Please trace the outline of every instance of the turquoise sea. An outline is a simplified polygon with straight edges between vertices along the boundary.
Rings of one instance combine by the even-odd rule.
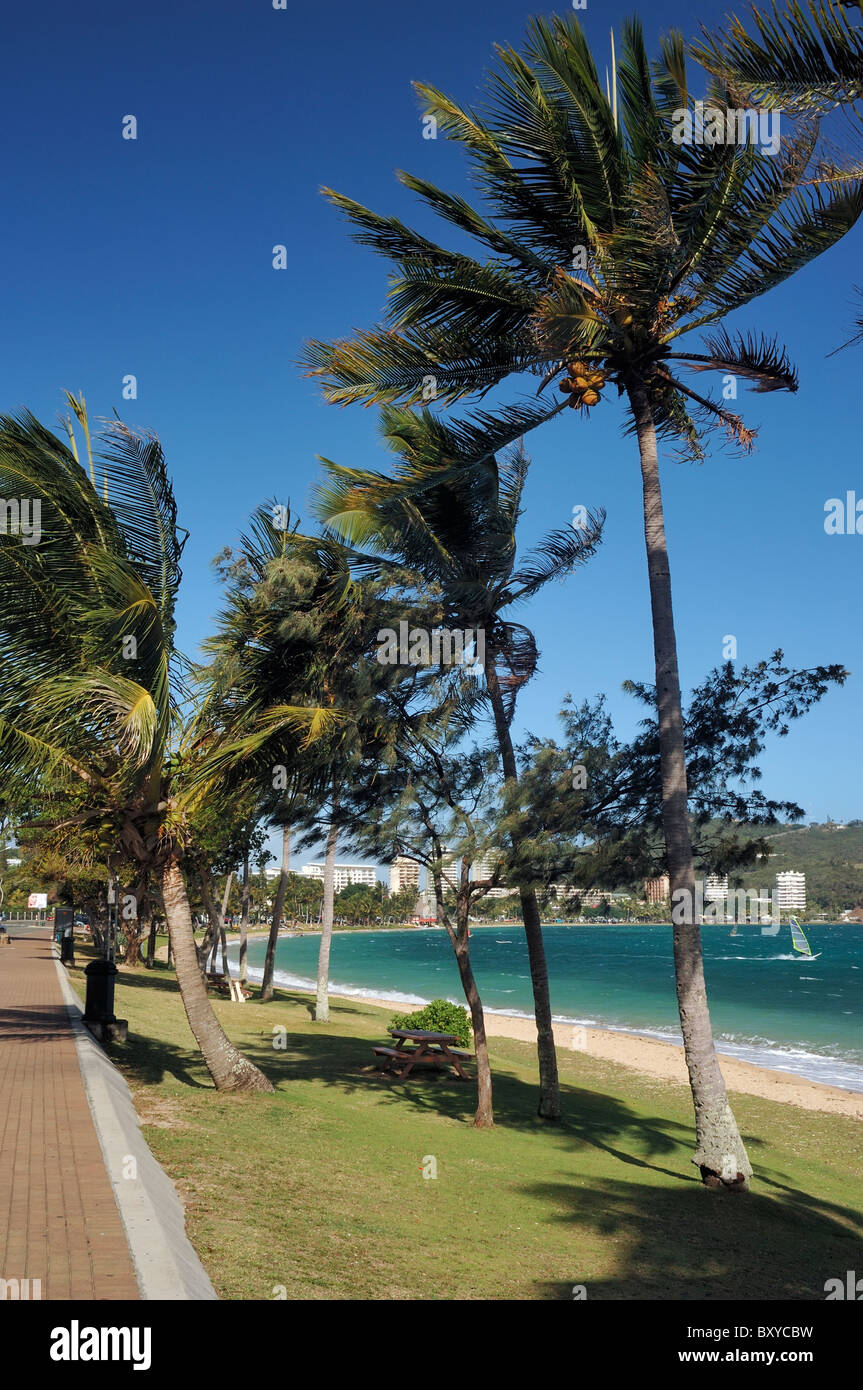
[[[742,926],[733,938],[728,927],[703,927],[706,976],[715,1035],[722,1051],[752,1062],[863,1092],[863,926],[821,925],[806,929],[815,960],[794,955],[787,926],[774,937],[762,935],[759,927]],[[670,926],[576,926],[548,925],[544,929],[554,1015],[561,1020],[627,1031],[679,1042]],[[423,1003],[436,996],[463,1002],[451,945],[443,929],[334,934],[331,959],[332,991],[392,999],[394,1003]],[[488,1010],[517,1015],[532,1015],[532,997],[523,932],[519,926],[472,928],[472,959],[484,1005]],[[313,989],[316,972],[319,935],[281,939],[277,948],[276,980],[286,987]],[[261,939],[249,942],[249,974],[259,979],[266,945]]]

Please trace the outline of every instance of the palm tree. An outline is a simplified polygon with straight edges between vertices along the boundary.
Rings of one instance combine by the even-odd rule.
[[[297,820],[308,841],[326,811],[326,848],[315,1021],[328,1022],[329,965],[333,925],[334,871],[339,823],[339,789],[357,749],[378,733],[372,677],[381,671],[371,655],[372,611],[370,585],[353,580],[343,549],[330,538],[305,537],[288,517],[283,526],[276,526],[271,509],[260,507],[252,519],[250,534],[243,537],[238,552],[223,559],[230,583],[218,635],[203,645],[214,659],[203,674],[209,689],[202,716],[202,744],[216,737],[216,751],[211,763],[225,773],[230,785],[255,795],[262,815],[277,818],[288,783],[307,803]],[[278,928],[274,921],[270,938],[273,956]]]
[[[291,829],[290,808],[288,804],[279,810],[284,819],[281,826],[282,836],[281,864],[267,944],[259,1001],[268,1002],[273,998],[274,986],[275,957],[290,872]]]
[[[321,912],[321,935],[318,960],[314,1022],[329,1023],[329,971],[334,915],[335,885],[335,868],[338,834],[338,817],[340,797],[340,777],[334,774],[331,787],[330,806],[331,813],[327,830],[323,880],[323,896]]]
[[[711,36],[706,30],[704,40],[691,48],[700,63],[729,86],[743,101],[801,116],[821,116],[840,108],[858,108],[863,98],[863,31],[840,6],[860,10],[856,0],[840,0],[839,5],[826,0],[807,0],[806,7],[792,0],[783,11],[774,1],[768,10],[751,9],[750,15],[751,33],[739,18],[732,18],[727,29]]]
[[[324,461],[328,479],[317,495],[319,517],[349,545],[361,545],[385,559],[380,571],[412,569],[440,599],[444,624],[459,631],[482,632],[484,680],[505,780],[511,789],[518,785],[518,772],[510,730],[518,692],[535,672],[539,655],[532,632],[509,618],[509,610],[537,594],[550,581],[560,579],[593,554],[600,537],[602,518],[592,517],[582,533],[569,528],[547,536],[526,561],[517,566],[516,530],[529,463],[519,448],[499,461],[493,455],[477,465],[470,462],[487,439],[452,430],[426,410],[419,414],[391,406],[382,412],[383,433],[391,447],[399,451],[400,462],[396,477],[350,469]],[[539,906],[534,888],[521,885],[519,893],[528,950],[536,1022],[540,1085],[538,1115],[550,1121],[560,1118],[560,1098],[548,977]]]
[[[41,508],[41,537],[36,545],[8,531],[0,539],[0,765],[4,786],[25,796],[47,824],[74,836],[82,826],[96,831],[158,881],[162,893],[178,981],[188,1021],[217,1088],[229,1090],[273,1090],[267,1078],[232,1045],[214,1015],[198,965],[190,909],[182,867],[186,804],[175,774],[187,755],[177,736],[180,657],[174,645],[174,609],[181,576],[181,542],[174,499],[158,439],[136,434],[118,421],[104,433],[104,450],[95,460],[88,443],[90,478],[72,450],[27,412],[19,418],[0,417],[0,486],[5,496],[22,495]],[[52,815],[52,805],[72,788],[82,789],[81,808],[74,816]]]
[[[713,1043],[705,986],[699,925],[693,920],[694,884],[676,642],[658,460],[658,436],[680,441],[691,458],[704,456],[699,422],[722,427],[732,442],[747,450],[754,438],[739,415],[682,380],[681,371],[718,371],[735,384],[742,377],[761,391],[797,389],[796,375],[784,351],[759,335],[728,334],[720,321],[784,280],[839,240],[863,211],[862,186],[846,182],[835,191],[805,183],[815,137],[804,130],[772,157],[752,144],[675,143],[681,110],[692,115],[682,36],[675,32],[661,42],[660,59],[651,66],[637,20],[624,26],[622,59],[605,91],[582,29],[573,16],[532,20],[523,54],[502,46],[482,109],[466,110],[435,88],[418,86],[428,116],[446,136],[463,144],[488,210],[484,213],[422,178],[401,174],[401,181],[449,223],[478,243],[486,259],[448,250],[391,217],[381,217],[346,196],[328,194],[356,228],[356,238],[394,262],[387,323],[348,340],[309,343],[303,359],[331,402],[418,402],[431,396],[441,405],[490,390],[510,376],[540,378],[538,398],[482,419],[491,434],[533,429],[561,411],[545,394],[556,381],[576,417],[598,405],[610,385],[624,398],[638,446],[655,657],[663,790],[663,827],[675,901],[691,906],[673,932],[678,1003],[696,1119],[696,1163],[708,1185],[746,1187],[752,1170],[731,1111]],[[700,350],[681,344],[685,334],[711,328]],[[721,108],[724,96],[717,87],[709,98]]]

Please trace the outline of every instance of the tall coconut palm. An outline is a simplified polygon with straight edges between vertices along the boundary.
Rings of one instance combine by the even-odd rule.
[[[387,323],[347,340],[309,343],[303,359],[332,402],[418,402],[431,396],[441,405],[494,388],[510,376],[539,378],[538,399],[511,407],[508,419],[532,429],[559,412],[547,395],[557,381],[576,420],[603,402],[603,391],[613,385],[626,402],[629,427],[637,438],[654,643],[663,787],[663,822],[672,892],[690,911],[673,933],[679,1011],[696,1117],[696,1164],[708,1185],[746,1187],[752,1171],[727,1098],[712,1039],[698,923],[693,920],[694,882],[675,631],[658,461],[658,436],[681,442],[690,456],[701,457],[703,424],[718,426],[744,450],[754,439],[739,415],[685,381],[680,373],[715,371],[763,390],[796,390],[796,375],[784,351],[757,334],[729,334],[720,323],[837,242],[863,211],[863,187],[846,181],[835,191],[805,184],[816,135],[804,129],[772,156],[753,144],[686,143],[684,113],[693,121],[683,39],[677,32],[662,41],[659,61],[650,65],[638,22],[625,25],[622,56],[606,93],[579,22],[573,17],[532,20],[523,54],[501,46],[482,109],[467,110],[433,87],[417,87],[427,113],[441,133],[465,147],[486,211],[413,175],[399,178],[441,217],[479,244],[480,256],[450,251],[391,217],[379,216],[345,195],[329,195],[356,228],[356,238],[394,262]],[[712,329],[693,349],[682,341],[689,332]],[[724,106],[718,86],[709,100]]]
[[[498,460],[493,455],[476,464],[472,462],[488,438],[449,428],[426,409],[420,414],[392,406],[381,412],[384,436],[400,456],[396,477],[324,463],[328,478],[318,492],[318,516],[347,543],[384,558],[382,569],[413,570],[438,598],[445,626],[481,634],[482,665],[505,782],[517,785],[518,771],[510,730],[518,692],[536,671],[538,653],[533,633],[510,617],[512,608],[537,594],[548,582],[562,578],[592,555],[600,538],[601,518],[592,517],[583,531],[557,531],[546,537],[530,556],[518,562],[516,532],[529,462],[518,448]],[[536,1021],[540,1084],[538,1114],[549,1121],[560,1118],[560,1099],[547,966],[537,896],[532,886],[520,886],[519,893],[528,951]]]
[[[55,830],[92,827],[155,878],[161,889],[179,985],[188,1021],[216,1087],[228,1090],[273,1090],[267,1078],[230,1043],[213,1012],[198,965],[189,903],[182,867],[186,812],[175,770],[184,753],[177,741],[179,654],[174,647],[174,610],[181,574],[182,545],[173,494],[159,441],[115,423],[103,436],[103,452],[89,459],[89,478],[74,452],[29,413],[0,419],[0,489],[5,497],[19,496],[41,510],[41,536],[7,533],[0,537],[0,770],[5,787],[17,790]],[[83,788],[82,807],[74,816],[52,815],[52,805],[72,788]]]
[[[316,985],[315,1022],[329,1023],[329,976],[335,900],[335,869],[338,835],[338,817],[340,798],[340,777],[337,773],[333,778],[330,796],[330,818],[327,830],[325,849],[323,881],[323,896],[321,914],[321,928]]]

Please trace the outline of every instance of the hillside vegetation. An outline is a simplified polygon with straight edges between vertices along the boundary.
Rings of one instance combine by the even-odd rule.
[[[819,909],[828,915],[863,906],[863,821],[854,820],[844,828],[836,828],[832,823],[804,826],[781,825],[762,833],[771,845],[770,862],[741,873],[742,886],[749,888],[772,888],[776,873],[789,870],[806,873],[807,912],[812,913]]]

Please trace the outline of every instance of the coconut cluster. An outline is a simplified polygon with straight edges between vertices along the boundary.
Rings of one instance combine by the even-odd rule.
[[[599,403],[600,393],[606,382],[606,377],[603,372],[590,366],[582,360],[577,360],[567,365],[567,376],[559,385],[559,390],[570,396],[568,405],[573,408],[589,407]]]

